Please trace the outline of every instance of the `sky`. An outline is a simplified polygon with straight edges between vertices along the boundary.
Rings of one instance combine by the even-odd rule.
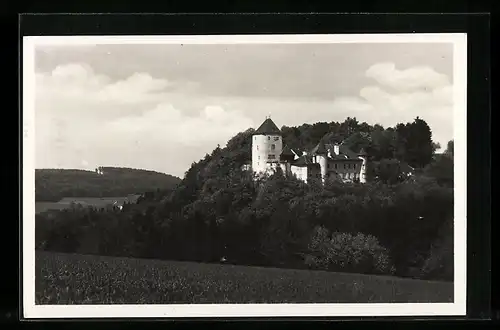
[[[223,147],[232,136],[251,127],[257,128],[269,114],[278,127],[320,122],[343,121],[349,116],[361,122],[391,126],[401,122],[410,122],[418,116],[430,125],[434,141],[444,146],[453,138],[453,45],[449,43],[342,43],[326,44],[164,44],[123,44],[35,46],[35,104],[35,168],[73,168],[93,170],[98,166],[132,167],[158,171],[182,177],[192,163],[202,158],[219,144]]]

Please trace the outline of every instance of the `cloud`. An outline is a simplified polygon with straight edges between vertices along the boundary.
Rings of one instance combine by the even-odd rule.
[[[254,122],[239,111],[227,111],[219,106],[207,106],[201,111],[198,116],[186,116],[178,109],[167,103],[162,103],[155,108],[138,116],[132,116],[124,117],[110,123],[107,127],[113,135],[122,136],[125,134],[133,134],[130,136],[141,136],[153,143],[157,142],[174,145],[182,151],[184,148],[195,147],[202,145],[207,145],[207,152],[217,144],[224,145],[229,139],[237,133],[255,125]]]
[[[386,62],[388,63],[379,63],[371,66],[366,72],[366,76],[375,80],[382,86],[391,88],[396,91],[413,91],[421,89],[429,89],[431,90],[449,85],[450,84],[448,76],[437,72],[430,67],[426,66],[417,66],[402,70],[397,69],[394,63]]]
[[[398,123],[411,121],[418,116],[427,121],[433,131],[433,139],[443,145],[449,140],[453,138],[453,87],[447,75],[439,73],[429,67],[423,66],[416,66],[401,70],[396,69],[394,63],[378,63],[368,68],[365,76],[373,78],[377,81],[378,85],[367,86],[361,89],[359,94],[360,98],[357,102],[364,105],[366,110],[373,113],[373,119],[384,125],[394,125]]]
[[[365,77],[365,70],[373,64],[393,62],[398,69],[402,70],[416,66],[429,66],[452,78],[453,66],[453,43],[349,43],[289,44],[239,44],[102,44],[92,47],[75,46],[75,44],[59,45],[49,52],[44,52],[47,46],[38,46],[35,58],[37,70],[51,71],[60,64],[82,62],[90,64],[95,71],[106,75],[115,80],[124,79],[138,72],[146,72],[156,77],[166,77],[173,81],[194,81],[205,95],[229,97],[267,97],[324,99],[330,101],[339,96],[352,96],[357,94],[362,87],[372,83],[374,78]]]
[[[198,160],[218,144],[224,145],[228,139],[240,131],[253,126],[254,122],[242,113],[237,111],[231,111],[219,105],[198,106],[196,111],[186,112],[170,103],[172,95],[164,90],[172,84],[165,79],[156,79],[145,73],[136,73],[125,79],[113,82],[109,77],[95,73],[87,64],[70,64],[55,68],[51,73],[38,73],[36,79],[36,167],[49,167],[90,168],[101,165],[131,166],[162,171],[181,176],[194,160]]]
[[[61,100],[71,100],[84,98],[86,102],[98,103],[107,102],[123,104],[137,104],[151,101],[156,102],[164,96],[163,91],[171,85],[167,80],[154,78],[147,73],[135,73],[131,76],[125,79],[114,82],[108,77],[104,75],[95,73],[93,69],[88,65],[83,63],[74,63],[56,67],[51,73],[38,73],[36,77],[37,81],[37,96],[42,97],[55,98]]]
[[[182,176],[192,163],[212,151],[217,144],[224,145],[235,134],[250,127],[256,127],[270,114],[278,126],[292,126],[317,122],[343,121],[347,117],[355,117],[361,122],[391,126],[401,122],[409,122],[418,116],[427,121],[433,131],[433,139],[444,146],[453,136],[453,115],[452,86],[447,77],[427,67],[417,66],[399,70],[393,65],[383,62],[361,69],[359,76],[372,77],[372,84],[360,84],[356,94],[346,94],[333,99],[296,97],[292,98],[277,97],[271,93],[265,96],[255,97],[201,93],[196,82],[171,80],[155,77],[142,69],[119,80],[97,72],[90,66],[84,63],[72,63],[58,66],[49,72],[36,73],[36,167],[92,168],[96,166],[126,166],[155,170]],[[334,95],[336,86],[328,86]]]

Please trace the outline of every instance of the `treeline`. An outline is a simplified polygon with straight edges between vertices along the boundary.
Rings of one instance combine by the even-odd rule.
[[[152,195],[135,205],[126,205],[122,211],[102,212],[89,209],[75,209],[37,215],[36,242],[38,249],[66,252],[206,262],[220,262],[221,258],[229,263],[294,268],[308,268],[347,272],[386,274],[428,279],[453,280],[453,185],[448,181],[453,168],[452,142],[444,154],[436,158],[431,156],[428,163],[419,167],[416,176],[389,182],[375,175],[368,184],[330,182],[324,186],[308,184],[278,173],[264,180],[254,181],[250,173],[241,171],[240,167],[249,155],[252,129],[234,136],[224,148],[217,147],[213,152],[191,166],[182,181],[171,194]],[[314,132],[306,130],[301,135],[305,142]]]
[[[64,197],[108,197],[125,196],[129,194],[142,193],[159,189],[173,188],[181,181],[179,178],[166,174],[156,172],[137,169],[109,167],[101,167],[103,174],[101,175],[96,172],[82,170],[62,169],[35,169],[35,197],[36,201],[58,201]]]
[[[348,118],[343,122],[320,122],[312,125],[306,124],[296,127],[282,126],[284,142],[293,149],[302,150],[311,150],[323,137],[327,143],[338,143],[343,142],[355,152],[359,152],[363,147],[372,161],[380,161],[384,159],[395,159],[405,162],[413,167],[423,167],[431,162],[434,151],[441,146],[432,141],[432,131],[425,121],[417,117],[413,122],[405,124],[401,123],[393,127],[386,128],[377,124],[372,126],[364,122],[360,124],[356,118]]]
[[[391,183],[402,182],[406,177],[406,173],[420,170],[431,164],[435,151],[441,147],[438,143],[433,143],[431,129],[425,121],[417,117],[413,122],[385,128],[377,124],[372,126],[365,122],[359,123],[356,118],[348,118],[343,122],[323,122],[312,124],[306,124],[296,127],[282,127],[285,143],[295,150],[311,150],[321,138],[327,143],[338,143],[342,142],[355,152],[364,149],[369,156],[367,178],[372,181],[376,180]],[[451,171],[451,177],[441,173],[440,180],[444,180],[443,184],[453,185],[453,176]]]

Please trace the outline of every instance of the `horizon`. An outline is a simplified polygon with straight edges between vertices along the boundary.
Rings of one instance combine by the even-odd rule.
[[[53,167],[45,167],[41,168],[35,167],[35,170],[76,170],[94,172],[99,166],[104,168],[108,167],[112,168],[129,169],[136,170],[149,171],[164,174],[183,179],[185,175],[184,172],[181,176],[165,172],[147,168],[140,168],[125,166],[119,164],[113,165],[100,165],[90,166],[87,168],[73,168],[59,167],[61,168]],[[446,145],[441,145],[433,154],[438,154],[442,153],[446,149]],[[260,124],[255,127],[250,127],[234,134],[231,138],[235,136],[240,133],[244,132],[250,129],[257,129]],[[329,123],[331,122],[319,121],[314,123],[303,123],[309,125],[313,125],[321,123]],[[272,116],[267,115],[263,121],[263,122],[268,118],[275,122],[272,118]],[[280,131],[284,126],[289,127],[298,127],[302,125],[295,126],[281,125]],[[394,126],[382,126],[386,129]],[[215,146],[208,154],[214,150],[217,146]],[[226,144],[220,147],[225,149]],[[203,157],[195,161],[197,162],[200,161]],[[403,122],[403,124],[410,123],[411,122]],[[189,166],[185,171],[185,172],[189,170]],[[421,119],[425,121],[424,117],[419,119]],[[366,123],[373,126],[374,124]],[[351,119],[356,119],[355,117]],[[279,125],[276,126],[280,127]]]
[[[431,128],[434,142],[440,143],[442,150],[453,137],[453,43],[357,43],[305,44],[153,44],[41,45],[35,46],[35,123],[36,129],[35,168],[57,168],[90,169],[101,165],[146,169],[183,178],[190,165],[212,151],[216,145],[225,145],[231,137],[249,128],[257,128],[270,113],[278,127],[336,121],[341,123],[347,116],[372,125],[392,126],[412,121],[417,116],[425,120]]]

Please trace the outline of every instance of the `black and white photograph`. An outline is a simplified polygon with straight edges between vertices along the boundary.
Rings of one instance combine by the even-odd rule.
[[[466,269],[466,34],[367,34],[363,35],[283,35],[24,37],[23,52],[23,307],[25,318],[104,317],[196,317],[465,315]]]

